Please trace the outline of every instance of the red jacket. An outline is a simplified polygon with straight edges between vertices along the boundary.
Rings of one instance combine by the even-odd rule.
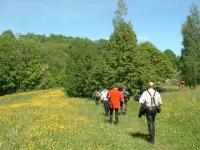
[[[124,101],[123,95],[121,93],[118,89],[119,88],[115,88],[113,89],[109,92],[108,97],[109,97],[111,102],[112,102],[112,108],[119,108],[120,106],[120,101]]]

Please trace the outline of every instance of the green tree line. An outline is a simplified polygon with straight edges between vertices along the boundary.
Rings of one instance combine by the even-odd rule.
[[[67,93],[71,96],[90,96],[94,89],[110,88],[116,84],[121,85],[126,84],[132,94],[137,93],[148,81],[163,82],[167,79],[171,79],[176,72],[181,72],[183,80],[186,74],[188,69],[184,69],[187,63],[188,67],[195,59],[195,73],[188,72],[196,76],[195,77],[197,85],[199,82],[199,76],[200,72],[198,68],[199,53],[198,41],[199,35],[195,38],[196,43],[194,47],[187,38],[190,37],[190,30],[188,20],[182,27],[184,51],[180,58],[175,55],[172,50],[168,49],[162,52],[152,43],[149,41],[138,43],[137,36],[134,31],[131,22],[125,21],[124,16],[127,12],[127,7],[123,0],[119,0],[118,6],[113,21],[114,30],[113,32],[108,40],[102,39],[95,41],[86,38],[72,37],[68,37],[61,35],[50,34],[49,36],[30,33],[24,34],[13,34],[13,32],[9,30],[3,32],[0,36],[0,95],[21,91],[25,91],[35,89],[43,89],[55,87],[65,87]],[[196,51],[190,55],[189,50],[195,48]],[[198,29],[191,30],[196,33],[199,29],[198,25]],[[190,19],[191,20],[198,19],[199,16]]]
[[[200,84],[200,13],[198,8],[197,5],[193,4],[190,9],[190,15],[188,15],[186,20],[182,26],[181,30],[183,38],[183,48],[181,52],[181,60],[182,64],[181,68],[182,72],[182,77],[191,88],[196,88],[197,85]]]

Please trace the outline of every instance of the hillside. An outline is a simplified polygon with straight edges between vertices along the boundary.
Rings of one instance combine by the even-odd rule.
[[[180,91],[168,92],[161,95],[164,103],[162,113],[157,115],[156,122],[156,140],[154,145],[148,144],[148,134],[146,122],[146,118],[144,117],[140,119],[137,117],[139,106],[137,102],[130,100],[128,104],[128,115],[121,115],[119,119],[119,126],[107,124],[107,118],[103,113],[103,105],[95,105],[94,101],[90,99],[72,98],[67,97],[61,89],[55,89],[29,92],[4,96],[0,98],[0,149],[6,150],[21,149],[19,150],[36,149],[92,149],[109,149],[121,150],[136,149],[160,149],[164,150],[183,149],[200,149],[200,133],[199,129],[200,125],[200,88],[194,90],[185,89]]]

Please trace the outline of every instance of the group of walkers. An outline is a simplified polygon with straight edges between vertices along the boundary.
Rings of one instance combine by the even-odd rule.
[[[101,91],[95,91],[94,95],[93,93],[93,98],[94,98],[97,105],[101,102],[102,102],[104,107],[105,113],[105,115],[109,116],[109,122],[117,125],[119,122],[118,114],[126,114],[127,110],[127,103],[129,100],[130,96],[126,86],[125,87],[124,85],[122,89],[120,89],[116,86],[110,90],[106,89],[105,89],[100,92]],[[150,137],[150,142],[154,144],[155,134],[155,118],[157,113],[160,113],[160,106],[162,105],[162,101],[159,92],[157,92],[154,88],[154,83],[149,81],[147,90],[143,92],[140,98],[139,97],[139,102],[141,105],[139,112],[138,117],[142,117],[142,115],[146,115],[148,128]],[[113,122],[113,111],[115,114],[115,121]]]
[[[93,100],[94,98],[97,105],[101,102],[102,102],[104,107],[106,117],[107,116],[108,116],[110,111],[110,118],[109,122],[112,123],[113,123],[112,119],[113,111],[115,111],[115,119],[114,123],[117,124],[118,124],[118,114],[126,114],[127,110],[127,103],[129,99],[129,93],[126,89],[126,86],[122,86],[124,87],[121,89],[116,86],[112,89],[108,90],[109,89],[104,89],[101,91],[95,91],[93,94]],[[120,113],[119,111],[120,108]]]

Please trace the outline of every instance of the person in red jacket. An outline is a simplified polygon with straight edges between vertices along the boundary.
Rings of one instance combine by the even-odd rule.
[[[111,90],[110,91],[108,94],[108,96],[110,103],[109,101],[110,105],[110,123],[112,123],[113,119],[112,121],[113,117],[113,112],[115,109],[115,124],[118,124],[118,111],[120,106],[120,102],[121,100],[124,104],[124,99],[122,94],[118,89],[116,86]]]

